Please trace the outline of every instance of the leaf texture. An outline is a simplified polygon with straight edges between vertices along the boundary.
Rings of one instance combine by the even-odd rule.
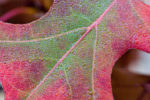
[[[0,75],[2,83],[5,93],[5,99],[8,100],[113,100],[112,90],[111,85],[111,72],[114,64],[119,58],[122,55],[129,49],[133,48],[140,49],[145,51],[150,52],[150,35],[148,27],[149,27],[148,19],[143,13],[147,8],[143,11],[136,5],[142,5],[142,2],[135,0],[62,0],[55,0],[53,6],[47,14],[40,19],[28,24],[22,24],[24,25],[17,24],[17,25],[0,22],[0,34],[1,32],[0,41]],[[146,15],[149,16],[149,13]],[[149,9],[150,12],[150,6]]]

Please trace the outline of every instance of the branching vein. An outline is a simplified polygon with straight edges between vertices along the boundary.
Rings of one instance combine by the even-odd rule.
[[[50,39],[55,38],[56,38],[67,35],[72,33],[86,29],[88,28],[86,27],[80,27],[82,28],[78,28],[64,33],[52,36],[44,38],[41,38],[29,40],[22,40],[18,41],[12,40],[0,40],[0,43],[24,43],[33,42],[37,42]]]
[[[88,33],[100,23],[104,17],[110,10],[116,2],[118,0],[114,0],[104,12],[95,22],[92,22],[94,23],[90,25],[87,30],[79,40],[68,50],[56,64],[43,79],[31,92],[27,99],[27,100],[31,100],[31,98],[34,94],[35,93],[37,92],[40,87],[48,78],[52,73],[63,61],[71,52],[82,40],[86,37]]]

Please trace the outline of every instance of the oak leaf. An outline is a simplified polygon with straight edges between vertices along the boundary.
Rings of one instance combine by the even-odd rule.
[[[55,0],[51,8],[48,13],[38,20],[27,24],[11,24],[0,22],[0,75],[5,94],[5,99],[8,100],[113,100],[111,84],[111,74],[113,66],[120,56],[124,54],[128,50],[133,48],[143,50],[150,53],[150,36],[149,23],[150,7],[139,0]]]

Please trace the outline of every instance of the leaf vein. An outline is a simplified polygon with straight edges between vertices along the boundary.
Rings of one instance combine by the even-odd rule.
[[[101,22],[103,18],[110,10],[116,2],[118,0],[114,0],[104,12],[101,16],[100,14],[100,17],[87,28],[87,30],[77,42],[63,55],[65,56],[62,56],[62,57],[56,64],[43,79],[31,92],[27,99],[28,100],[30,100],[32,96],[38,89],[39,87],[40,89],[40,87],[48,78],[52,73],[64,60],[76,46],[84,39],[91,30]]]
[[[29,40],[21,40],[23,41],[17,40],[19,41],[11,40],[0,40],[0,43],[26,43],[33,42],[37,42],[45,40],[50,40],[48,39],[56,38],[70,34],[74,32],[76,32],[82,30],[87,29],[87,27],[80,27],[82,28],[78,28],[64,33],[52,36],[51,37],[41,38]]]

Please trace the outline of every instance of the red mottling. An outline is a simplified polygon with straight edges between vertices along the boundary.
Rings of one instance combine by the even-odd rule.
[[[134,48],[143,50],[147,52],[150,52],[150,33],[145,33],[143,34],[137,34],[133,36],[133,43],[134,45],[133,46]]]
[[[4,34],[0,36],[0,38],[6,37],[6,36],[11,39],[15,39],[16,38],[18,34],[16,30],[17,27],[15,27],[12,25],[3,25],[3,23],[0,23],[1,25],[0,30],[4,30],[3,33]]]
[[[8,94],[10,99],[7,100],[12,100],[12,98],[11,97],[16,98],[14,97],[13,96],[13,95],[10,96],[11,93],[12,95],[12,92],[12,91],[17,94],[17,93],[20,94],[20,93],[22,94],[27,93],[33,89],[38,82],[42,79],[43,73],[47,71],[45,67],[43,66],[43,62],[41,61],[35,61],[31,62],[27,61],[15,61],[17,62],[5,63],[6,64],[2,63],[0,65],[0,69],[1,67],[0,73],[3,87],[7,97]],[[17,98],[22,98],[18,95],[15,95],[19,97],[16,97]],[[19,100],[21,99],[17,99]]]
[[[91,85],[90,87],[91,83],[91,79],[93,78],[90,79],[86,78],[88,77],[84,75],[84,70],[81,68],[77,67],[76,69],[75,67],[72,73],[73,77],[72,75],[72,79],[70,83],[72,88],[73,94],[73,98],[76,100],[86,100],[91,99],[91,95],[92,96],[90,92],[92,92]]]
[[[29,50],[29,47],[11,48],[12,47],[5,48],[1,47],[0,56],[0,75],[3,87],[5,92],[6,100],[20,100],[24,99],[31,100],[32,97],[35,100],[70,100],[71,98],[75,100],[86,100],[91,99],[94,95],[96,98],[96,100],[113,100],[111,84],[111,73],[113,66],[115,62],[123,53],[129,49],[133,48],[140,49],[145,51],[150,52],[150,33],[147,28],[150,24],[149,25],[150,20],[148,17],[150,13],[149,7],[148,7],[137,0],[114,0],[101,16],[100,16],[90,25],[86,25],[87,29],[85,33],[74,43],[68,49],[56,63],[52,68],[53,69],[49,71],[47,67],[44,66],[44,60],[28,60],[32,53],[36,58],[39,51]],[[47,14],[44,20],[42,19],[38,20],[38,24],[18,25],[5,24],[0,21],[0,30],[3,34],[0,38],[4,39],[10,39],[15,40],[24,38],[24,36],[35,38],[49,34],[61,33],[65,31],[73,30],[68,28],[66,23],[70,17],[70,19],[75,18],[70,15],[72,12],[70,8],[80,13],[83,14],[82,19],[88,20],[88,17],[84,15],[85,13],[90,15],[89,13],[91,9],[87,9],[85,5],[80,4],[79,5],[77,1],[75,2],[68,0],[60,0],[55,2],[57,7],[54,7],[51,12]],[[63,76],[66,72],[60,71],[56,74],[57,71],[59,66],[85,38],[87,35],[92,33],[96,26],[97,39],[96,50],[95,49],[96,54],[95,69],[91,70],[92,68],[92,63],[90,67],[85,67],[85,64],[77,65],[74,67],[69,68],[67,75],[66,74],[67,78],[61,77],[57,75]],[[117,13],[115,19],[106,17],[105,22],[101,22],[107,13],[108,15],[112,8]],[[73,59],[78,57],[83,60],[87,63],[86,56],[87,55],[80,51],[77,57],[75,54]],[[92,52],[92,50],[86,49],[83,47],[89,45],[85,45],[80,47],[83,51],[87,51]],[[11,42],[16,45],[20,46],[22,45],[18,45],[20,41],[15,44],[15,41],[9,42],[11,46]],[[58,45],[62,48],[65,48],[63,44],[64,42]],[[71,21],[69,25],[77,27],[81,25],[75,26]],[[94,61],[89,58],[88,63]],[[96,93],[92,93],[92,89],[95,89]],[[92,76],[93,75],[94,82],[91,82]],[[44,40],[39,41],[29,41],[32,42],[40,42]],[[81,6],[81,11],[79,11],[79,6]],[[72,63],[77,63],[72,60],[71,64]],[[52,38],[56,41],[57,44],[57,39]],[[89,72],[87,75],[87,69]],[[108,24],[105,26],[106,22]],[[30,43],[33,45],[35,43]],[[49,78],[52,74],[53,76]],[[66,29],[63,27],[67,27]],[[93,74],[91,74],[93,70]],[[80,54],[83,53],[83,55]]]
[[[133,14],[131,12],[131,8],[129,4],[128,0],[117,0],[118,3],[116,4],[118,5],[117,10],[118,13],[117,13],[119,16],[119,20],[125,23],[126,23],[127,20],[128,22],[128,18],[133,16]],[[133,20],[134,19],[130,20],[133,21]],[[123,13],[122,14],[122,12],[123,12]]]
[[[69,93],[68,86],[67,86],[65,81],[60,79],[58,80],[54,80],[56,81],[52,84],[48,86],[47,86],[45,90],[42,90],[42,94],[41,92],[36,98],[35,96],[34,100],[70,100],[71,97]]]
[[[3,87],[5,87],[4,91],[5,95],[5,100],[20,100],[26,96],[28,94],[24,92],[16,89],[17,88],[12,87],[12,85],[8,83],[10,82],[6,80],[4,80],[2,81]]]
[[[111,81],[110,70],[109,72],[110,69],[107,65],[106,67],[102,68],[104,69],[98,70],[95,71],[96,75],[95,79],[96,83],[95,86],[96,90],[96,94],[98,94],[96,98],[98,100],[113,100],[112,97],[113,97],[112,94]]]
[[[146,24],[148,24],[146,26],[150,27],[150,17],[149,19],[150,13],[150,6],[144,3],[143,1],[139,0],[131,0],[133,5],[134,5],[134,9],[135,9],[137,13],[144,22]]]
[[[64,73],[61,69],[61,71],[59,71],[59,75],[62,76],[60,75],[64,75]]]
[[[20,46],[16,47],[15,46],[11,47],[6,47],[8,46],[4,47],[0,47],[0,62],[6,62],[16,60],[20,61],[19,60],[29,59],[28,58],[28,56],[32,56],[32,55],[36,56],[40,56],[41,53],[40,53],[39,49],[34,50],[29,46],[24,46],[26,47],[21,46],[20,48]]]
[[[112,51],[113,51],[115,56],[114,57],[115,60],[119,60],[117,59],[124,54],[128,49],[132,47],[131,38],[129,41],[120,39],[116,37],[117,38],[112,39],[112,46],[111,44]]]
[[[119,50],[124,50],[130,48],[131,47],[131,43],[127,43],[129,42],[127,40],[123,40],[116,37],[116,39],[115,37],[112,41],[112,50],[116,52],[119,52],[119,54],[123,54],[120,52],[123,52]]]

